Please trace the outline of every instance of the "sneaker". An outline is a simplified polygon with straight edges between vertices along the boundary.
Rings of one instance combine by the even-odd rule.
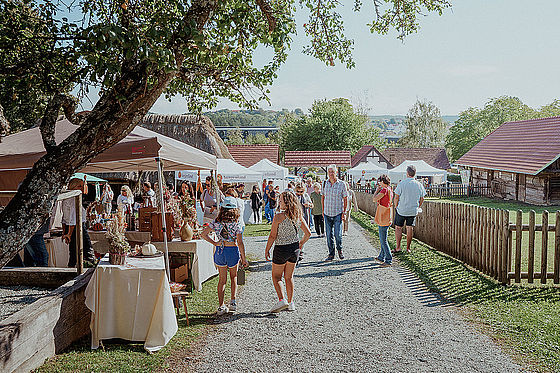
[[[281,311],[289,307],[289,306],[288,302],[284,299],[282,299],[269,311],[272,313],[276,313]]]
[[[237,303],[236,305],[236,300],[231,300],[228,307],[230,312],[232,312],[236,311]]]
[[[376,260],[376,261],[380,263],[384,263],[384,261],[378,257],[374,259]]]
[[[289,303],[288,306],[287,310],[292,312],[296,310],[295,304],[293,300],[292,302]]]
[[[344,259],[344,254],[343,256],[342,250],[338,250],[338,255],[341,260]]]
[[[333,261],[334,260],[334,256],[329,255],[325,260],[326,261]]]
[[[229,310],[227,306],[223,305],[219,307],[217,311],[217,316],[220,316],[225,314],[229,312]]]
[[[383,262],[380,267],[391,267],[392,265],[392,264],[387,262]]]

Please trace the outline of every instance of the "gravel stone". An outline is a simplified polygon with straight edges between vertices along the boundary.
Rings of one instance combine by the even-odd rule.
[[[360,227],[351,222],[349,234],[343,238],[345,259],[327,263],[323,261],[328,255],[325,238],[311,238],[305,247],[305,259],[297,268],[295,274],[295,296],[296,311],[270,314],[269,310],[277,300],[271,280],[271,264],[263,260],[266,237],[251,237],[244,239],[247,252],[262,259],[252,265],[252,271],[238,297],[237,313],[216,318],[218,326],[200,345],[192,370],[196,372],[419,372],[514,372],[522,370],[486,336],[479,333],[448,304],[438,296],[429,292],[418,278],[397,264],[389,268],[380,268],[374,260],[379,251],[373,248]]]
[[[51,292],[51,290],[37,287],[15,286],[0,286],[0,321],[8,317]]]

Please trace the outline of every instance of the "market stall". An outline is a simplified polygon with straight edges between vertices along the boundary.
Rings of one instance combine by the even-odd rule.
[[[355,181],[362,179],[370,179],[379,177],[383,174],[387,174],[388,170],[373,163],[369,162],[365,162],[359,164],[353,168],[349,169],[347,172],[353,179]]]
[[[430,183],[433,184],[441,184],[446,182],[447,176],[447,171],[433,167],[428,164],[422,160],[417,160],[413,161],[405,160],[398,166],[388,171],[388,173],[392,183],[397,183],[406,178],[406,170],[409,165],[415,166],[416,170],[416,178],[427,177],[431,178]]]

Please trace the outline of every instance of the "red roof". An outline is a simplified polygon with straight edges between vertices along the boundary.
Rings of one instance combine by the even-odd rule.
[[[458,160],[455,164],[465,166],[533,175],[540,173],[560,157],[560,117],[546,118],[504,123],[493,132],[482,140]]]
[[[400,148],[386,148],[383,152],[383,154],[388,161],[395,167],[407,160],[413,161],[418,160],[423,160],[433,167],[440,169],[446,170],[450,168],[449,160],[445,148]]]
[[[351,167],[351,158],[350,151],[286,151],[284,159],[284,167],[326,167],[332,164],[336,165],[339,167]]]
[[[229,145],[227,146],[230,153],[235,161],[245,167],[249,167],[263,159],[266,158],[279,165],[279,144],[256,144],[254,145]]]
[[[374,151],[379,155],[381,159],[385,161],[388,165],[390,167],[392,166],[391,162],[388,161],[380,151],[375,148],[375,146],[371,145],[364,145],[351,159],[351,167],[355,167],[357,165],[362,162],[366,162],[366,159],[367,155]]]

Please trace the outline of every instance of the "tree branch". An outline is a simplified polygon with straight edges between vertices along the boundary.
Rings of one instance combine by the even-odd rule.
[[[0,103],[0,141],[1,143],[2,136],[6,136],[9,132],[10,128],[9,121],[6,119],[4,114],[2,105]]]
[[[256,0],[256,2],[262,12],[266,18],[269,26],[269,32],[272,32],[276,27],[276,23],[277,23],[276,19],[273,14],[273,9],[268,0]]]
[[[55,134],[55,124],[57,120],[60,109],[63,108],[66,117],[75,124],[80,124],[74,122],[75,116],[75,111],[77,104],[77,100],[68,94],[56,93],[50,100],[47,106],[39,127],[44,145],[47,152],[48,153],[52,152],[56,147]]]

